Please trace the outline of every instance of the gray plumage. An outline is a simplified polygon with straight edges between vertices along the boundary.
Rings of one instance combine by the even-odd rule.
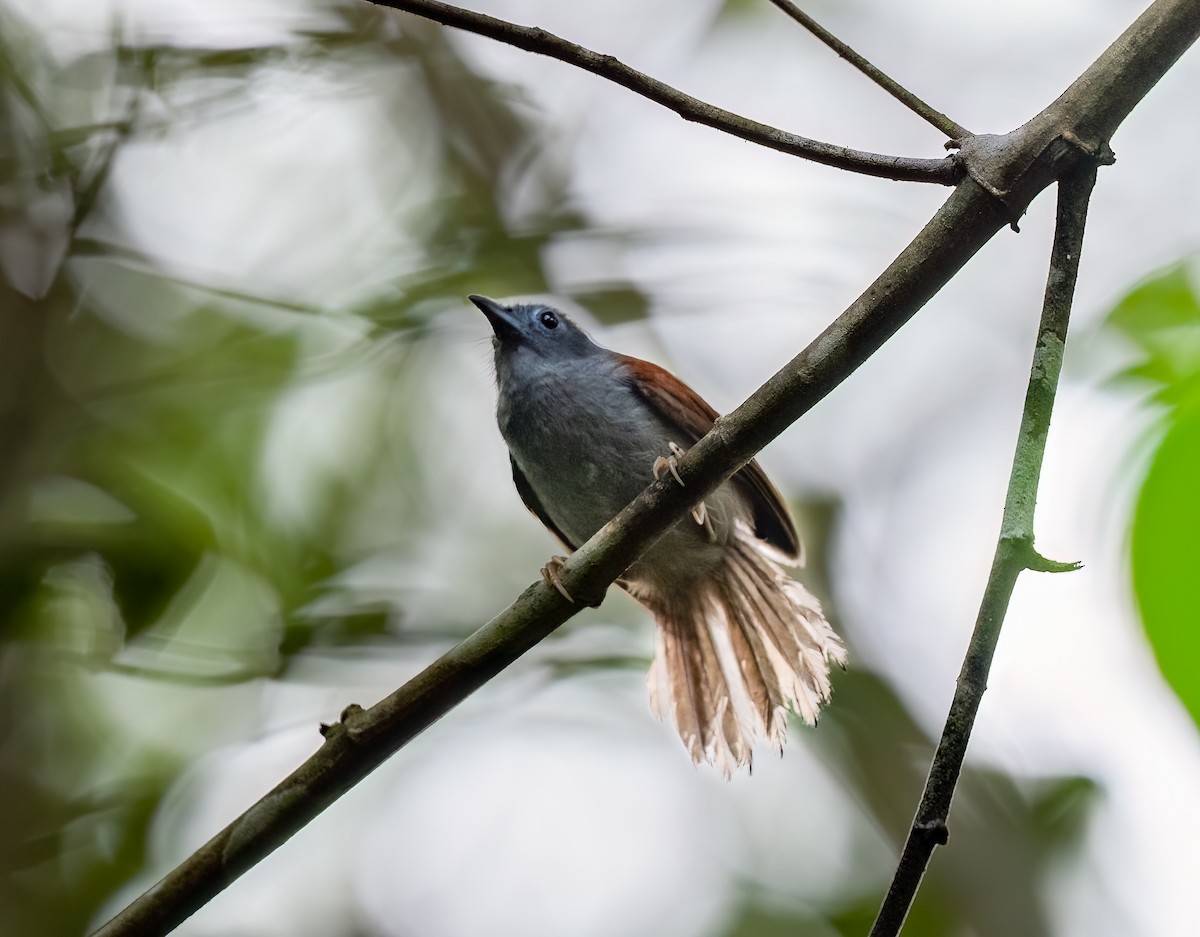
[[[813,596],[779,567],[800,551],[784,502],[755,462],[707,497],[703,512],[678,522],[625,573],[620,584],[654,613],[657,622],[656,655],[649,677],[652,706],[660,716],[670,712],[694,760],[711,762],[727,775],[738,765],[749,764],[754,737],[765,737],[780,747],[786,736],[786,711],[790,707],[811,724],[829,695],[828,662],[845,663],[845,651]],[[658,366],[600,348],[562,312],[540,304],[506,306],[480,296],[470,297],[493,324],[500,431],[509,447],[515,483],[525,504],[571,550],[579,546],[638,495],[652,479],[652,466],[676,447],[686,450],[710,427],[717,414],[691,390]]]

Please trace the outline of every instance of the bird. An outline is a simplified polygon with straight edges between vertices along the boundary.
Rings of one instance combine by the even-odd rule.
[[[784,500],[758,463],[753,460],[698,504],[627,569],[617,583],[652,613],[656,622],[654,658],[647,679],[652,710],[660,718],[670,715],[693,762],[710,764],[728,778],[740,766],[751,766],[754,743],[766,740],[783,753],[789,709],[811,726],[830,697],[830,664],[846,665],[846,650],[811,591],[785,571],[803,557],[795,526]],[[681,484],[675,460],[710,430],[719,414],[692,389],[661,366],[599,346],[565,312],[540,302],[506,304],[474,293],[468,297],[491,324],[497,394],[496,421],[509,450],[513,482],[523,503],[570,552],[579,547],[655,480],[669,473]],[[542,571],[547,581],[571,600],[558,575],[565,558],[555,556]]]

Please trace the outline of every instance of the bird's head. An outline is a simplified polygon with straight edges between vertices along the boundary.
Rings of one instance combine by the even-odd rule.
[[[548,362],[569,362],[605,353],[594,341],[562,311],[541,303],[507,305],[489,298],[473,294],[467,298],[486,315],[493,330],[497,363],[516,358],[543,359]]]

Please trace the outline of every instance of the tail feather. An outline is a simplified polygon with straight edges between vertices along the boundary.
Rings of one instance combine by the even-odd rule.
[[[799,714],[812,723],[806,703],[808,695],[795,686],[802,672],[801,663],[807,663],[810,670],[812,661],[805,661],[804,647],[796,634],[798,611],[793,602],[780,603],[781,583],[765,578],[761,567],[767,561],[751,552],[752,546],[744,550],[733,549],[730,558],[730,575],[722,582],[725,608],[733,611],[734,618],[746,633],[761,636],[761,664],[767,667],[791,704],[800,703]],[[773,567],[769,570],[773,578],[782,578],[782,573]],[[819,670],[826,669],[823,663]]]
[[[775,747],[781,750],[786,739],[788,700],[779,677],[777,661],[772,659],[761,635],[739,606],[727,606],[727,616],[731,618],[728,629],[731,642],[753,715],[752,722]]]
[[[680,734],[694,761],[711,763],[728,776],[736,766],[750,763],[753,741],[762,737],[781,749],[786,737],[789,707],[809,724],[816,723],[820,706],[830,697],[829,663],[845,664],[845,648],[823,615],[818,600],[799,583],[787,576],[749,528],[738,522],[726,547],[726,560],[681,603],[666,607],[642,596],[657,616],[657,652],[649,677],[652,707],[660,717],[670,710]]]
[[[652,710],[661,718],[670,711],[682,739],[694,761],[712,763],[728,775],[734,767],[748,760],[749,752],[733,702],[729,683],[708,629],[689,627],[703,613],[698,606],[688,614],[677,607],[670,616],[658,612],[657,647],[656,656],[649,677]]]

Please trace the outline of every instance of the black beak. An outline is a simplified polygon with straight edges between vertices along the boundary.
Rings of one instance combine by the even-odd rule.
[[[520,334],[519,324],[511,308],[489,298],[476,294],[472,294],[467,297],[487,318],[492,327],[496,337],[502,341],[511,341],[518,338]]]

